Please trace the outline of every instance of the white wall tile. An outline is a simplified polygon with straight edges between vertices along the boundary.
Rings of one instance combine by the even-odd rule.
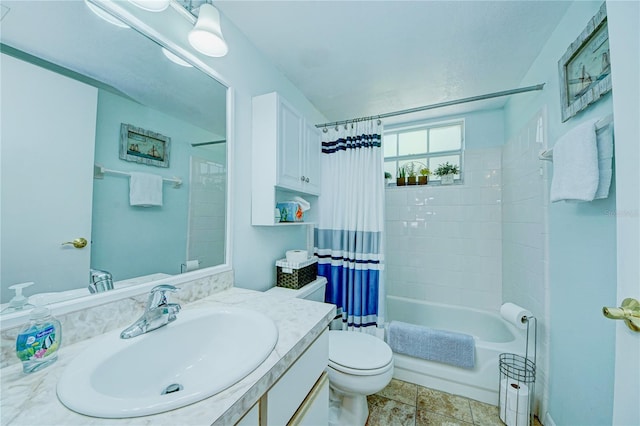
[[[465,170],[464,183],[450,186],[433,185],[386,189],[387,291],[391,294],[448,304],[460,304],[464,299],[471,303],[476,296],[479,302],[475,307],[497,310],[501,302],[502,250],[502,230],[501,147],[467,151],[464,164]],[[474,296],[465,296],[470,291]]]

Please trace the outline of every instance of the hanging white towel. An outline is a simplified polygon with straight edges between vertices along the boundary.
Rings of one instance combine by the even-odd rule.
[[[597,149],[595,119],[575,127],[560,138],[553,148],[553,168],[554,172],[550,192],[550,198],[551,202],[564,201],[593,201],[599,182],[598,154]]]
[[[598,187],[593,199],[603,199],[608,197],[613,173],[612,164],[612,160],[614,155],[613,142],[613,121],[596,130],[598,156],[599,178]]]
[[[130,172],[130,192],[129,197],[131,206],[141,206],[145,207],[158,206],[162,206],[163,202],[163,180],[161,176],[152,174],[135,172]]]

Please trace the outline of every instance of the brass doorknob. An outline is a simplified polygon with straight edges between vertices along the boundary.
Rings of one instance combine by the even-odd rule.
[[[86,239],[84,238],[77,238],[72,241],[62,243],[61,245],[73,245],[76,249],[80,249],[85,247],[88,243]]]
[[[621,307],[617,308],[613,307],[603,307],[602,311],[604,316],[611,319],[619,319],[624,320],[628,327],[635,332],[640,332],[640,303],[638,300],[631,298],[627,298],[623,300]]]

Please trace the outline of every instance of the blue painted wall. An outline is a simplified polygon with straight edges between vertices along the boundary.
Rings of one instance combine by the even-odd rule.
[[[133,207],[129,205],[129,181],[128,177],[106,175],[104,179],[94,181],[91,267],[109,271],[118,280],[159,272],[171,274],[180,273],[180,266],[186,258],[186,240],[188,224],[190,157],[192,150],[190,143],[220,139],[210,132],[100,89],[98,99],[98,116],[96,134],[95,162],[107,168],[122,171],[134,171],[157,174],[167,177],[180,176],[184,183],[178,190],[166,182],[163,187],[163,207]],[[171,138],[170,168],[164,168],[140,164],[119,159],[120,123],[126,123],[162,134]],[[204,150],[198,149],[198,155],[203,156]]]
[[[613,379],[614,375],[615,325],[603,317],[601,310],[603,305],[616,299],[616,220],[609,212],[615,211],[615,182],[608,199],[586,203],[572,204],[563,202],[549,204],[549,282],[550,316],[549,415],[557,425],[610,425],[613,409]],[[506,140],[515,134],[540,108],[547,107],[548,123],[547,135],[550,146],[573,127],[587,120],[612,113],[611,93],[565,123],[561,123],[558,62],[568,47],[583,30],[592,16],[596,14],[602,2],[574,2],[530,69],[520,86],[546,82],[544,91],[512,97],[505,108]]]

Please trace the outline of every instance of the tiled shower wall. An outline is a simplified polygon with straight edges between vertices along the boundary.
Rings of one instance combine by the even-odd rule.
[[[548,247],[548,185],[547,170],[549,163],[539,159],[539,152],[546,148],[546,111],[542,110],[533,116],[514,138],[509,139],[503,147],[502,158],[503,189],[502,222],[503,252],[502,295],[504,302],[513,302],[531,311],[538,320],[538,328],[536,370],[536,388],[537,400],[541,405],[539,413],[547,412],[548,387],[549,313]]]
[[[463,184],[443,186],[433,184],[424,186],[388,187],[386,191],[386,286],[388,295],[401,296],[415,299],[497,311],[502,303],[502,278],[501,147],[465,150]]]
[[[448,186],[429,185],[425,186],[390,187],[386,191],[386,294],[440,303],[497,311],[503,302],[514,302],[533,312],[538,321],[536,393],[539,413],[545,413],[548,400],[548,344],[549,340],[548,235],[548,163],[539,160],[539,152],[546,147],[546,114],[544,110],[536,114],[518,134],[501,147],[465,151],[464,184]]]
[[[225,240],[226,218],[226,167],[222,164],[192,155],[191,162],[191,175],[188,241],[188,260],[200,260],[200,268],[223,264],[225,260]]]

